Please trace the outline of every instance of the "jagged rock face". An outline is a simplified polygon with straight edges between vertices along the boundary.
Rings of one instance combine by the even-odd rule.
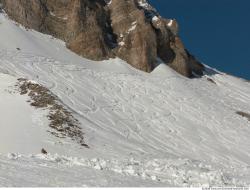
[[[40,1],[26,0],[15,1],[15,0],[6,1],[4,0],[3,3],[4,3],[5,9],[10,17],[12,18],[16,21],[28,27],[28,26],[32,26],[32,28],[36,30],[40,30],[40,28],[42,25],[44,19],[45,11],[45,10]]]
[[[144,12],[139,9],[135,1],[130,1],[112,0],[112,2],[109,6],[110,13],[112,22],[113,33],[117,36],[117,42],[118,46],[116,50],[116,54],[123,59],[127,60],[130,64],[137,68],[141,70],[150,72],[153,68],[153,66],[156,61],[157,55],[157,51],[156,47],[157,45],[155,32],[150,23],[146,21]]]
[[[26,27],[34,29],[47,34],[50,34],[65,41],[68,48],[80,55],[93,60],[101,60],[116,56],[120,57],[136,68],[148,72],[153,70],[158,58],[160,58],[167,64],[181,74],[188,77],[192,77],[194,73],[201,75],[203,70],[203,65],[198,62],[185,48],[178,36],[178,24],[175,20],[165,19],[160,16],[155,9],[148,4],[146,0],[55,0],[51,1],[43,0],[2,0],[5,10],[10,17]]]
[[[107,58],[111,55],[111,45],[106,42],[109,30],[110,30],[106,24],[108,18],[104,9],[104,2],[97,0],[55,0],[51,1],[43,0],[3,0],[5,10],[11,18],[20,23],[26,27],[34,29],[44,33],[50,34],[65,41],[67,43],[67,47],[73,51],[85,57],[96,60],[100,60]]]

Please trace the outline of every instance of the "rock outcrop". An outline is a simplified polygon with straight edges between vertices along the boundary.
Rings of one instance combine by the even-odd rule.
[[[109,24],[106,24],[108,16],[105,10],[105,3],[101,1],[85,0],[55,0],[51,1],[41,0],[3,0],[5,10],[9,16],[11,18],[28,28],[31,28],[44,33],[52,35],[65,41],[69,49],[85,57],[97,60],[101,60],[109,57],[111,53],[111,44],[108,43],[108,34],[111,29]]]
[[[145,0],[55,0],[51,1],[43,0],[2,0],[4,8],[9,17],[25,26],[25,27],[34,29],[41,32],[52,35],[65,41],[69,49],[84,57],[95,60],[102,60],[117,56],[126,61],[134,67],[141,70],[148,72],[153,70],[159,58],[175,70],[184,76],[191,77],[195,74],[202,75],[204,66],[192,56],[185,48],[181,40],[178,36],[178,23],[174,20],[162,18],[154,8]]]
[[[3,4],[2,6],[2,0],[0,0],[0,12],[2,12],[2,8]]]

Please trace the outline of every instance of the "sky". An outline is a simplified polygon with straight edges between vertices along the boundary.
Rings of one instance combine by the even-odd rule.
[[[250,4],[250,0],[171,0],[149,0],[162,16],[168,18],[175,18],[178,22],[180,26],[180,35],[187,49],[193,54],[202,62],[221,71],[250,80],[250,10],[249,12]]]

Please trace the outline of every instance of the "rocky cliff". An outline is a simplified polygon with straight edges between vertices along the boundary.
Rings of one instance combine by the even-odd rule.
[[[93,60],[102,60],[117,56],[126,61],[133,66],[138,69],[148,72],[153,70],[159,58],[182,75],[192,77],[194,73],[198,75],[202,75],[203,65],[192,56],[185,48],[181,40],[178,36],[178,23],[174,20],[162,18],[154,8],[145,0],[55,0],[51,1],[45,0],[1,0],[4,8],[9,17],[27,27],[48,34],[52,35],[65,41],[68,48],[80,55]]]

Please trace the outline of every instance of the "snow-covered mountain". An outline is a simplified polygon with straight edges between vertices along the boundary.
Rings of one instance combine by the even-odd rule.
[[[118,57],[134,67],[142,71],[151,72],[157,64],[158,57],[176,71],[185,76],[192,77],[195,75],[201,75],[204,68],[202,64],[193,56],[189,52],[184,46],[178,34],[179,28],[176,20],[162,18],[157,11],[145,0],[63,0],[55,0],[51,1],[39,0],[24,0],[20,1],[12,0],[1,0],[3,8],[11,19],[21,24],[27,28],[51,35],[59,39],[63,40],[68,48],[79,55],[92,60],[104,60],[110,58]]]
[[[250,83],[242,79],[237,78],[218,71],[207,66],[202,77],[190,79],[180,75],[159,60],[158,66],[152,73],[147,73],[137,70],[125,62],[117,58],[104,61],[91,61],[78,56],[66,48],[65,43],[50,36],[26,29],[7,18],[6,14],[0,13],[0,149],[0,186],[250,186]]]

